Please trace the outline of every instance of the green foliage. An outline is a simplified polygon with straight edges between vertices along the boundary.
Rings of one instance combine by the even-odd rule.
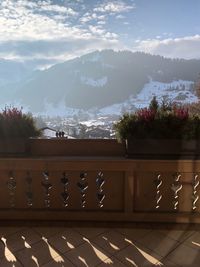
[[[21,109],[18,109],[14,107],[5,107],[0,114],[0,137],[3,138],[11,138],[9,137],[16,138],[22,138],[35,137],[40,135],[40,131],[36,128],[35,123],[31,115],[29,114],[23,114]]]
[[[132,114],[124,114],[120,120],[113,126],[116,131],[116,135],[119,140],[123,140],[133,138],[145,139],[149,138],[156,139],[200,139],[200,117],[194,114],[190,115],[187,109],[183,107],[179,106],[178,107],[169,103],[162,102],[161,105],[157,106],[155,97],[151,102],[149,108],[141,109]]]

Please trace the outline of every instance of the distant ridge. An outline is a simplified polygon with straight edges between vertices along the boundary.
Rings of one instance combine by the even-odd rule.
[[[129,51],[114,52],[113,50],[105,50],[101,51],[96,51],[74,59],[55,65],[48,69],[39,72],[31,78],[17,84],[17,91],[12,98],[21,101],[22,105],[29,106],[32,111],[38,112],[44,110],[46,103],[56,106],[62,102],[66,107],[83,109],[87,110],[92,108],[96,108],[100,109],[111,105],[125,101],[131,96],[136,96],[150,80],[165,83],[170,83],[181,80],[195,82],[198,78],[200,71],[200,60],[169,59],[164,57],[147,54],[139,52],[134,53]]]

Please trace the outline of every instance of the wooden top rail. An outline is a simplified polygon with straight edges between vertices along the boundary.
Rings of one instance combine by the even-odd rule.
[[[52,169],[57,170],[75,170],[79,169],[88,170],[101,170],[118,171],[149,172],[153,171],[154,172],[200,172],[200,160],[153,160],[131,159],[127,159],[124,157],[63,157],[65,156],[59,157],[46,157],[42,156],[40,157],[6,158],[0,158],[0,170],[28,170],[26,169],[35,170],[48,170]]]

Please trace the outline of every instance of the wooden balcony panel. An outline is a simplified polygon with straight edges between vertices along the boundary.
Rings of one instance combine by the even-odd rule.
[[[77,142],[74,141],[68,144],[62,140],[54,156],[53,151],[57,149],[53,141],[47,154],[48,140],[42,141],[38,141],[34,140],[32,146],[36,145],[35,149],[28,156],[20,157],[0,157],[0,220],[48,220],[55,221],[59,220],[72,221],[127,222],[141,221],[146,222],[200,222],[199,214],[200,210],[200,187],[198,184],[200,181],[200,160],[195,159],[161,160],[128,159],[123,156],[123,148],[115,142],[96,142],[93,140],[90,144],[89,152],[84,154],[88,147],[81,141]],[[99,203],[97,197],[99,190],[96,180],[99,172],[102,172],[105,180],[101,193],[106,196],[101,205]],[[81,179],[81,173],[87,173],[85,181],[88,185],[83,198],[78,184]],[[68,179],[68,184],[65,186],[61,181],[64,172]],[[32,195],[32,206],[27,194],[31,189]],[[65,203],[62,192],[69,194],[69,197]],[[175,181],[176,175],[180,175],[179,181]],[[73,154],[74,146],[78,155]],[[27,177],[31,178],[31,182],[29,185]],[[96,145],[94,151],[92,151],[92,145]],[[48,195],[45,186],[49,187]],[[178,186],[182,187],[177,192],[177,190]],[[41,150],[38,148],[41,144]],[[45,178],[45,172],[48,177]],[[61,146],[65,144],[64,148]],[[158,184],[162,181],[161,185]]]

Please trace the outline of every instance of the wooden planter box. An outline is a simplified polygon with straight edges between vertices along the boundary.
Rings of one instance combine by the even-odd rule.
[[[163,159],[167,158],[171,159],[184,158],[197,158],[200,154],[200,140],[189,140],[169,139],[133,139],[129,140],[126,140],[125,144],[126,150],[126,156],[129,158],[142,158]]]
[[[118,140],[110,139],[77,139],[55,138],[48,139],[40,138],[30,138],[29,141],[29,156],[61,156],[72,157],[76,156],[87,157],[102,157],[100,156],[109,157],[125,157],[125,147],[121,144],[116,141]]]
[[[28,151],[28,139],[18,138],[8,138],[4,139],[0,139],[0,156],[16,156],[25,155]]]

